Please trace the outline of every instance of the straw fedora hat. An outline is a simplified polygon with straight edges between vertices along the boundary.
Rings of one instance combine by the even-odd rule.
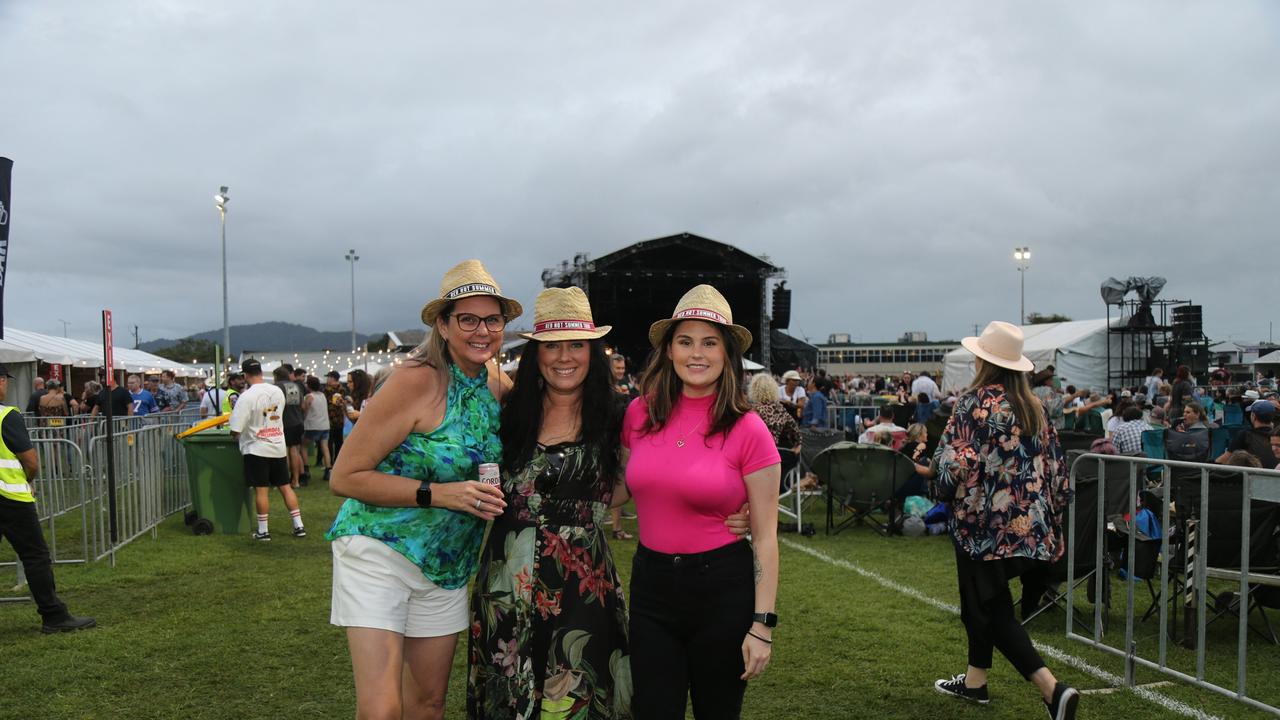
[[[649,333],[649,339],[653,348],[659,348],[669,326],[684,320],[699,320],[725,326],[733,335],[744,353],[752,345],[753,339],[751,332],[747,328],[733,323],[731,307],[721,293],[710,285],[700,284],[688,291],[679,301],[671,318],[660,320],[652,324]]]
[[[983,360],[1008,369],[1025,372],[1034,369],[1034,363],[1023,355],[1024,335],[1019,327],[1002,321],[991,321],[979,337],[966,337],[961,340],[962,346]]]
[[[520,334],[523,339],[545,342],[598,339],[608,333],[613,327],[595,325],[587,296],[579,287],[572,286],[568,288],[549,288],[542,291],[536,298],[534,309],[534,331]]]
[[[515,300],[503,296],[498,285],[479,260],[469,259],[458,264],[446,272],[440,286],[439,297],[427,302],[422,309],[421,318],[426,325],[433,325],[440,312],[448,303],[472,296],[491,296],[499,301],[502,313],[508,322],[520,316],[523,311],[521,304]]]

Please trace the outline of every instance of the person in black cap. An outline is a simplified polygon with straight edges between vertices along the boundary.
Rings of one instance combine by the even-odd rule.
[[[1220,464],[1229,464],[1230,455],[1236,450],[1245,450],[1257,457],[1264,468],[1274,468],[1278,461],[1272,449],[1270,438],[1274,431],[1273,423],[1277,410],[1276,405],[1266,400],[1256,400],[1250,404],[1247,410],[1249,416],[1250,426],[1238,433],[1226,449],[1215,461]]]
[[[97,624],[93,617],[74,617],[57,595],[49,551],[44,539],[30,480],[39,473],[39,457],[31,441],[21,414],[15,407],[0,404],[0,536],[9,541],[22,563],[29,587],[43,621],[42,632],[48,634],[91,628]],[[4,364],[0,364],[0,402],[6,397],[9,380],[13,378]]]
[[[257,529],[252,535],[254,540],[269,541],[271,537],[268,528],[269,504],[269,487],[278,489],[290,513],[294,536],[300,538],[306,536],[296,495],[291,488],[284,429],[282,418],[285,405],[284,393],[276,386],[263,380],[261,364],[255,358],[242,362],[242,370],[250,386],[240,396],[233,410],[228,424],[233,436],[237,438],[244,465],[244,476],[246,484],[254,489],[257,518]]]
[[[328,440],[330,461],[335,463],[343,444],[343,432],[346,413],[346,391],[340,382],[341,376],[337,371],[330,371],[325,376],[325,383],[324,392],[327,403],[327,411],[330,425]]]

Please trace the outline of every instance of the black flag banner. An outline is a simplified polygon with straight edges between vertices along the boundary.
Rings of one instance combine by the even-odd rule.
[[[13,160],[0,156],[0,340],[3,340],[3,296],[7,271],[7,264],[9,252],[9,241],[11,186],[11,175]]]

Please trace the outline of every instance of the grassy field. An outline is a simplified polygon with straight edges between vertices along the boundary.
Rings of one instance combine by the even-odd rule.
[[[96,718],[338,718],[354,716],[353,686],[343,632],[329,625],[330,554],[322,535],[340,504],[321,482],[299,493],[310,537],[294,540],[278,496],[273,496],[272,543],[256,543],[243,536],[193,536],[176,516],[160,527],[158,539],[140,538],[119,553],[117,568],[103,562],[85,566],[59,566],[57,574],[62,596],[76,613],[96,615],[100,628],[72,635],[42,636],[32,604],[0,603],[0,657],[6,676],[0,718],[49,719]],[[957,604],[951,552],[945,538],[885,539],[861,527],[832,537],[783,535],[781,592],[773,667],[748,689],[745,718],[1031,718],[1044,716],[1038,697],[999,657],[991,681],[992,705],[970,706],[934,693],[932,680],[964,670],[964,632],[955,614],[886,584],[896,583],[944,604]],[[1175,717],[1169,710],[1126,690],[1086,694],[1081,717],[1141,719]],[[1062,613],[1051,613],[1034,624],[1035,639],[1115,675],[1123,675],[1121,662],[1064,637]],[[1227,718],[1266,717],[1226,697],[1175,682],[1152,690],[1209,715]],[[1280,649],[1250,637],[1251,693],[1280,705]],[[1209,678],[1231,687],[1234,680],[1236,624],[1228,618],[1211,627]],[[462,651],[456,657],[446,716],[463,717],[465,675]],[[1085,690],[1106,689],[1105,681],[1051,659],[1058,676]],[[620,571],[627,580],[634,542],[613,542]],[[1155,655],[1154,622],[1142,626],[1138,645],[1146,656]],[[1171,645],[1171,656],[1183,670],[1194,670],[1194,654]],[[1162,681],[1162,675],[1139,671],[1139,683]],[[6,592],[12,575],[2,570]],[[5,545],[0,560],[12,558]]]

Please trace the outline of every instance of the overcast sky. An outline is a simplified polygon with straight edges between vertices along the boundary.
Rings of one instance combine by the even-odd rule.
[[[1019,288],[1012,247],[1031,246],[1026,309],[1082,319],[1104,315],[1098,286],[1107,276],[1162,275],[1169,280],[1162,297],[1197,300],[1213,339],[1266,340],[1280,278],[1280,5],[1272,2],[720,2],[570,3],[96,2],[0,1],[0,154],[15,160],[5,323],[23,329],[92,338],[103,306],[114,310],[118,332],[137,323],[144,341],[222,327],[216,188],[230,185],[231,323],[290,320],[330,331],[350,327],[348,248],[357,249],[357,324],[361,333],[413,327],[446,268],[467,257],[481,257],[507,291],[531,306],[542,269],[585,250],[595,257],[639,241],[688,230],[764,255],[786,268],[795,291],[792,333],[821,342],[833,331],[876,342],[915,329],[953,339],[992,319],[1017,319]]]

